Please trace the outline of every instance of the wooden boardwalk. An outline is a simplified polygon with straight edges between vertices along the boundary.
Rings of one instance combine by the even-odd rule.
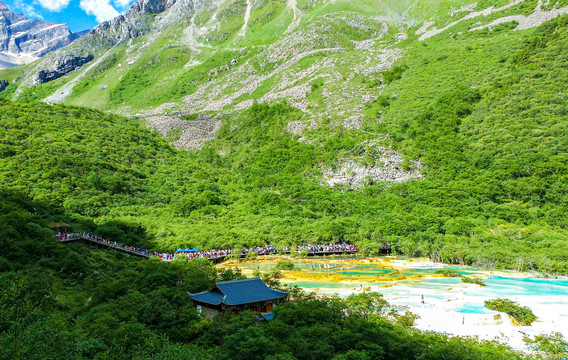
[[[129,246],[100,239],[96,239],[96,238],[85,235],[71,235],[73,236],[57,237],[57,240],[62,243],[74,242],[79,241],[84,241],[92,245],[102,246],[107,247],[130,254],[136,256],[147,258],[153,257],[150,253],[138,250],[134,248]]]
[[[102,246],[110,248],[136,256],[146,258],[150,258],[156,256],[146,251],[142,251],[130,246],[81,234],[69,235],[61,237],[56,237],[58,242],[65,243],[71,242],[84,241],[91,245]],[[321,256],[344,255],[353,255],[358,253],[358,250],[340,250],[338,251],[315,251],[307,252],[305,256]],[[204,258],[214,263],[220,263],[229,257],[233,257],[232,254],[210,257],[195,257],[198,258]],[[276,253],[258,254],[262,256],[284,254],[288,255],[294,253],[289,250],[283,251],[278,249]],[[381,255],[390,255],[390,248],[381,249]],[[246,258],[247,254],[240,254],[239,258]],[[305,250],[297,251],[298,253],[305,252]],[[165,261],[171,261],[171,259],[167,260],[161,259]]]

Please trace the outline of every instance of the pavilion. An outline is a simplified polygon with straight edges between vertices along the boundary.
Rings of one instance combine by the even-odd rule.
[[[57,232],[68,232],[71,230],[72,226],[63,222],[51,222],[48,227]]]
[[[188,293],[189,297],[193,300],[196,305],[197,309],[204,317],[208,318],[213,316],[218,313],[230,312],[237,313],[246,310],[251,310],[267,318],[271,316],[271,312],[276,304],[287,300],[288,292],[271,289],[259,278],[220,282],[216,283],[210,290],[199,293]]]

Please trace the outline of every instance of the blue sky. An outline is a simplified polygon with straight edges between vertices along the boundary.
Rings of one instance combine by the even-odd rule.
[[[124,13],[135,0],[0,0],[8,6],[12,12],[19,13],[23,13],[26,17],[39,19],[47,21],[67,23],[70,29],[74,32],[93,28],[102,21],[111,19],[121,13]]]

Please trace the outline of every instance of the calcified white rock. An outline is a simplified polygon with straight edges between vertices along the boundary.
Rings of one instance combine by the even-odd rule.
[[[498,8],[496,8],[493,6],[480,11],[475,11],[471,12],[460,19],[450,23],[445,26],[441,28],[435,27],[429,30],[427,30],[430,26],[426,26],[426,22],[419,30],[423,32],[418,40],[421,41],[425,40],[442,32],[452,27],[465,20],[467,20],[482,16],[486,17],[494,13],[500,12],[515,6],[521,3],[526,0],[515,0],[507,4]],[[429,25],[433,24],[431,21]]]
[[[428,29],[430,26],[434,25],[434,22],[432,21],[425,21],[421,27],[417,30],[416,30],[415,34],[418,35],[424,34]]]

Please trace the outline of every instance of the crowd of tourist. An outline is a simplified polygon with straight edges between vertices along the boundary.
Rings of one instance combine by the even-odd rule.
[[[344,243],[342,244],[337,244],[321,245],[317,244],[313,245],[311,244],[298,246],[294,246],[295,251],[300,252],[305,251],[309,253],[332,252],[351,252],[359,250],[353,245]]]
[[[181,249],[174,253],[167,253],[154,252],[150,253],[145,249],[127,245],[122,243],[103,238],[96,235],[83,232],[85,233],[57,233],[56,236],[59,241],[73,240],[81,238],[118,248],[124,249],[139,253],[146,256],[155,256],[165,261],[170,261],[177,257],[215,259],[233,256],[237,256],[234,249],[193,251],[185,251]],[[279,247],[266,245],[266,246],[246,248],[240,250],[239,257],[246,257],[251,254],[262,255],[283,254],[298,253],[315,254],[330,253],[350,253],[357,252],[359,248],[350,244],[345,243],[341,244],[329,244],[325,245],[315,244],[310,244]],[[390,249],[390,243],[381,243],[382,248]]]
[[[288,247],[287,246],[283,247],[269,246],[247,248],[240,250],[239,257],[245,257],[252,253],[253,253],[259,256],[264,255],[280,254],[301,253],[303,252],[307,254],[326,253],[335,253],[356,252],[359,250],[353,245],[344,243],[340,244],[319,245],[315,244],[299,245]],[[187,252],[183,251],[172,254],[168,253],[155,253],[153,254],[167,261],[172,260],[176,257],[198,258],[215,259],[235,255],[235,249],[224,249],[224,250],[188,251]]]

